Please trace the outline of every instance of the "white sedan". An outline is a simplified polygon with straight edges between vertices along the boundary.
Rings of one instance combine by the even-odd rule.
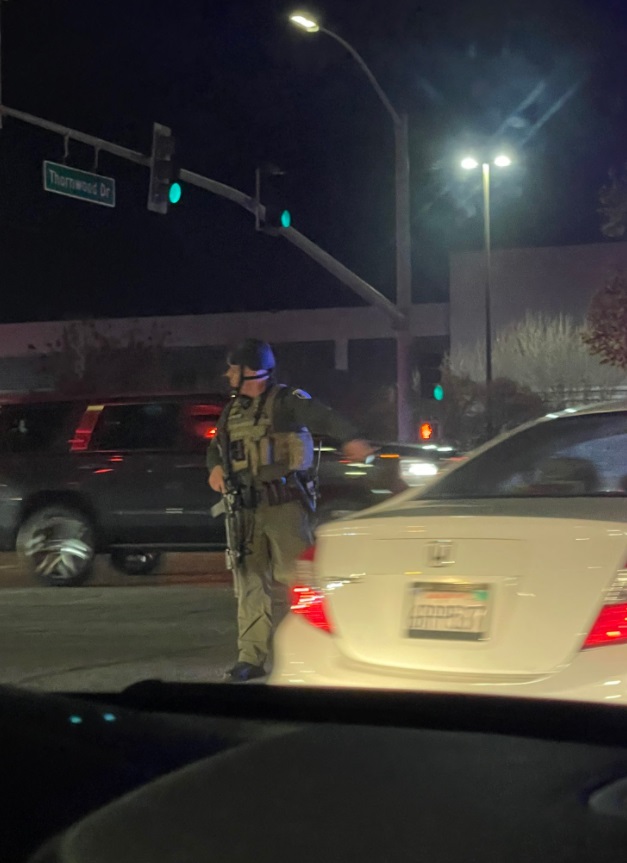
[[[271,683],[281,685],[340,686],[527,695],[627,704],[627,404],[616,404],[552,414],[493,441],[419,491],[412,490],[346,520],[329,523],[318,530],[316,545],[299,560],[289,613],[277,629]]]

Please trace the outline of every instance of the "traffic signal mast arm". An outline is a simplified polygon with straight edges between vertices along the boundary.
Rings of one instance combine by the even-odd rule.
[[[375,288],[295,229],[280,227],[277,233],[314,260],[368,303],[380,309],[398,326],[405,322],[405,314]],[[92,147],[97,151],[102,151],[146,167],[152,167],[153,158],[113,143],[20,111],[0,105],[0,115],[7,116],[44,129]],[[265,219],[265,207],[258,205],[254,198],[236,189],[206,177],[181,168],[178,172],[178,179],[231,201],[254,215],[259,211],[262,218]]]
[[[35,116],[0,104],[0,114],[10,117],[60,135],[69,140],[74,140],[92,147],[97,151],[103,151],[143,166],[150,166],[151,158],[140,153],[116,144]]]
[[[315,261],[368,303],[380,309],[397,325],[403,322],[404,316],[393,303],[372,286],[300,232],[291,227],[287,229],[278,228],[278,234]],[[179,173],[180,180],[204,189],[229,200],[255,215],[259,211],[261,219],[265,219],[265,207],[261,203],[258,208],[254,198],[236,189],[206,177],[181,169]]]

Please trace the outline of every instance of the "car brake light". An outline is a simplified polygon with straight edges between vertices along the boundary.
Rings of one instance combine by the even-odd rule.
[[[98,420],[103,409],[103,405],[90,405],[83,415],[79,424],[74,433],[74,437],[69,441],[71,452],[80,452],[88,449],[92,435]]]
[[[617,576],[607,594],[603,605],[582,647],[584,649],[618,643],[627,643],[627,568],[618,572]]]
[[[319,629],[328,632],[332,631],[326,610],[326,600],[323,592],[310,582],[313,580],[313,566],[315,558],[315,546],[311,546],[300,555],[296,563],[296,582],[290,589],[290,609],[292,613],[300,615],[312,625]]]
[[[291,601],[290,608],[291,612],[300,615],[315,627],[328,632],[332,630],[326,614],[325,605],[325,599],[323,594],[319,589],[309,586],[296,584],[291,589]]]

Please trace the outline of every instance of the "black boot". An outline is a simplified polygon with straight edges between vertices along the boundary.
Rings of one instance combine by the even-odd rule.
[[[263,666],[259,666],[246,662],[237,662],[231,669],[226,672],[226,678],[234,682],[245,682],[266,676],[266,672]]]

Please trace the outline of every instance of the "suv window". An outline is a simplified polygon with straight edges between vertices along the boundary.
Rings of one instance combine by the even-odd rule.
[[[627,413],[616,413],[575,416],[540,423],[505,440],[433,483],[421,497],[432,499],[456,499],[490,497],[530,497],[627,495]]]
[[[223,405],[206,403],[194,403],[183,405],[184,417],[182,425],[185,445],[195,450],[205,451],[211,440],[216,436],[219,417],[223,409]]]
[[[177,439],[179,404],[157,402],[155,403],[108,405],[103,408],[89,444],[89,450],[127,450],[168,449],[174,446]]]
[[[53,447],[67,429],[67,420],[74,406],[70,403],[58,403],[54,404],[22,405],[8,405],[0,406],[0,451],[17,453],[45,451]]]

